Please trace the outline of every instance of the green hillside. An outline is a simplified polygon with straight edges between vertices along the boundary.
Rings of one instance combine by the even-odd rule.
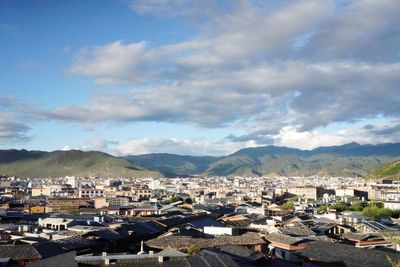
[[[319,154],[306,157],[301,157],[289,155],[264,155],[253,158],[250,156],[230,156],[217,161],[211,164],[209,169],[204,173],[207,175],[267,175],[271,174],[276,175],[296,175],[300,176],[321,175],[348,176],[364,176],[374,169],[394,159],[392,157],[384,156],[342,156],[327,154]]]
[[[131,156],[127,156],[126,159],[131,162],[133,162],[148,169],[156,170],[162,172],[164,176],[168,177],[172,177],[183,176],[188,175],[188,176],[197,174],[202,173],[208,169],[210,163],[212,163],[219,158],[208,156],[197,156],[179,155],[163,153],[156,153],[154,154],[141,155]]]
[[[369,177],[374,178],[394,178],[398,179],[400,176],[400,160],[399,160],[392,162],[388,163],[381,167],[374,170],[370,175],[369,173]]]
[[[398,171],[396,166],[386,164],[400,159],[400,143],[394,143],[374,145],[360,145],[355,142],[341,146],[321,147],[311,150],[302,150],[285,147],[269,146],[242,149],[230,155],[219,157],[212,157],[186,156],[170,154],[150,154],[118,158],[102,152],[85,152],[76,150],[47,152],[39,151],[15,150],[0,150],[0,175],[11,175],[35,177],[48,177],[72,175],[76,176],[127,177],[162,176],[169,177],[199,175],[210,176],[250,176],[273,175],[308,176],[312,175],[355,176],[372,177],[371,173],[376,169],[375,176],[383,177],[397,175]],[[381,169],[377,169],[384,165]]]
[[[339,146],[319,147],[312,150],[302,150],[285,147],[269,146],[242,149],[230,155],[222,157],[209,157],[181,156],[170,154],[152,154],[136,156],[129,156],[127,158],[149,169],[162,171],[165,175],[176,174],[183,174],[192,175],[197,174],[207,176],[233,176],[237,175],[241,176],[268,175],[291,175],[308,176],[312,175],[355,176],[367,176],[370,172],[387,163],[391,162],[400,158],[400,143],[392,143],[373,145],[362,145],[355,143],[352,143]]]
[[[88,152],[79,151],[79,150],[46,152],[19,150],[4,150],[0,152],[0,174],[3,175],[29,177],[58,177],[70,175],[71,176],[88,176],[111,177],[132,177],[155,176],[160,176],[160,173],[154,172],[138,166],[133,163],[121,158],[114,157],[105,153],[92,151]]]

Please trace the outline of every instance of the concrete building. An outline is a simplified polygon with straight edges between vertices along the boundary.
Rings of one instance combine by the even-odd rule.
[[[72,219],[56,218],[47,218],[43,219],[39,219],[38,224],[42,227],[48,229],[57,230],[55,231],[67,230],[69,224],[73,221]]]
[[[321,187],[305,186],[303,187],[298,187],[288,188],[287,191],[289,193],[307,199],[318,200],[316,199],[322,198],[323,195],[325,191],[325,189]]]
[[[87,207],[88,205],[87,199],[79,198],[49,198],[47,201],[47,207],[49,208],[49,212],[63,212],[71,210],[78,210],[78,209],[83,207]]]
[[[34,187],[36,188],[32,188],[32,197],[43,196],[51,196],[51,191],[50,187]]]

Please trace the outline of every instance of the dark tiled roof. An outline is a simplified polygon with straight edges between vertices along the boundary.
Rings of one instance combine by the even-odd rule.
[[[295,223],[297,224],[289,225],[285,225],[280,229],[279,229],[282,234],[284,234],[292,236],[312,236],[316,234],[316,233],[307,227],[300,223]]]
[[[210,218],[203,218],[199,220],[198,220],[188,223],[191,226],[197,228],[202,228],[206,226],[210,226],[219,227],[225,226],[222,223],[214,219]]]
[[[41,257],[40,253],[32,246],[30,245],[1,245],[0,248],[0,257],[9,257],[13,259],[14,260],[35,259],[40,259]]]
[[[382,239],[383,237],[382,235],[378,233],[371,234],[355,233],[350,233],[352,232],[343,234],[343,237],[349,240],[362,241],[360,240],[371,239],[375,239],[377,238]]]
[[[246,227],[250,225],[252,221],[251,219],[244,219],[242,220],[228,220],[224,222],[226,226],[235,227]]]
[[[359,248],[349,245],[328,242],[320,241],[310,242],[308,247],[300,252],[299,253],[301,256],[312,259],[316,261],[326,263],[330,266],[351,267],[358,267],[362,266],[364,267],[389,266],[389,263],[386,257],[388,256],[397,261],[400,259],[400,255],[398,254],[384,252],[373,249],[367,249]]]
[[[228,267],[238,267],[238,265],[229,257],[225,255],[207,255],[203,256],[177,257],[165,258],[162,263],[159,262],[157,257],[142,258],[134,259],[124,259],[112,261],[110,266],[119,267],[133,267],[131,266],[140,267]],[[87,260],[85,261],[80,261],[78,266],[84,267],[95,266],[104,266],[104,260]]]
[[[240,246],[229,244],[222,246],[220,250],[221,253],[227,254],[233,258],[234,259],[239,259],[245,262],[254,262],[263,258],[265,258],[263,254],[257,251]]]
[[[288,235],[275,233],[270,233],[272,234],[269,234],[264,238],[268,241],[282,244],[289,245],[294,245],[303,241],[303,239],[299,238],[292,237]]]
[[[58,246],[54,242],[48,241],[50,242],[45,241],[47,242],[40,242],[33,245],[36,250],[40,253],[42,258],[46,258],[61,254],[65,253],[65,250],[64,250]]]
[[[148,222],[144,223],[137,223],[133,225],[128,225],[130,226],[126,228],[128,228],[134,232],[135,236],[139,236],[138,237],[150,235],[150,236],[162,234],[164,232],[164,228],[160,225],[154,222]]]
[[[188,257],[187,260],[189,264],[188,266],[189,266],[198,267],[196,266],[203,267],[201,266],[208,267],[220,267],[231,266],[233,267],[238,266],[230,257],[223,255],[208,255],[204,256],[200,256]]]
[[[101,239],[108,241],[121,240],[126,238],[117,232],[113,230],[109,229],[105,229],[103,230],[102,230],[90,232],[84,235],[84,237],[92,236],[96,236],[100,238]]]
[[[160,220],[156,220],[159,222],[163,225],[166,225],[166,227],[171,227],[186,223],[194,222],[198,221],[203,220],[210,217],[207,215],[196,215],[194,216],[181,216],[171,217],[166,219]]]
[[[338,224],[334,224],[336,223],[322,221],[310,220],[311,221],[303,222],[303,223],[308,226],[311,230],[317,233],[323,233]]]
[[[146,241],[146,245],[153,248],[162,249],[169,247],[180,250],[186,250],[190,245],[195,244],[202,248],[212,248],[221,247],[227,244],[244,245],[256,245],[265,243],[258,233],[249,232],[239,236],[220,236],[212,238],[195,238],[184,236],[166,236],[153,239]]]
[[[54,245],[64,250],[65,251],[77,250],[81,249],[88,248],[95,246],[99,243],[93,240],[85,239],[79,236],[74,236],[68,238],[51,241],[43,242],[43,244],[52,245]]]
[[[361,222],[365,225],[371,228],[375,231],[394,231],[397,229],[388,226],[380,222],[374,221],[370,221],[364,220],[366,221]]]

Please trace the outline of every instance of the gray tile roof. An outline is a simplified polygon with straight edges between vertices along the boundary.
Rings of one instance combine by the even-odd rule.
[[[240,259],[241,261],[248,262],[252,262],[265,258],[265,256],[261,253],[257,251],[240,246],[229,244],[228,244],[221,247],[220,252],[221,253],[227,254],[233,258],[234,259]]]
[[[311,236],[316,235],[316,233],[307,227],[301,224],[294,224],[292,225],[284,225],[284,227],[280,228],[279,231],[283,234],[289,235],[292,236]]]
[[[258,233],[248,232],[240,236],[220,236],[212,238],[195,238],[184,236],[165,236],[153,239],[146,241],[146,245],[152,248],[163,249],[169,247],[180,250],[186,250],[190,245],[195,244],[202,248],[209,248],[220,247],[226,244],[247,245],[256,245],[265,243]]]
[[[328,242],[320,241],[314,241],[316,242],[311,242],[307,248],[299,252],[300,256],[312,259],[316,261],[326,263],[330,266],[351,267],[374,267],[378,266],[382,267],[389,266],[386,256],[388,256],[395,260],[400,260],[400,255],[398,254],[384,252],[373,249],[367,249],[359,248],[349,245]]]
[[[351,232],[341,235],[345,238],[349,240],[362,241],[360,240],[370,239],[374,239],[379,238],[379,239],[383,238],[383,235],[378,233],[369,233],[365,234],[361,233],[354,233]]]
[[[32,246],[30,245],[1,245],[0,248],[0,258],[6,257],[10,257],[14,260],[35,259],[40,259],[41,257],[40,253]]]
[[[124,259],[112,261],[110,266],[119,267],[238,267],[240,266],[236,263],[229,257],[225,255],[206,255],[204,256],[175,257],[168,258],[164,258],[164,260],[161,264],[158,260],[158,257],[153,257],[133,259]],[[87,260],[85,261],[80,261],[78,265],[82,267],[95,266],[104,266],[104,260],[95,260],[93,261]]]
[[[292,237],[288,235],[276,233],[270,233],[272,234],[268,234],[265,238],[267,241],[279,243],[287,245],[294,245],[301,242],[304,239],[296,237]]]

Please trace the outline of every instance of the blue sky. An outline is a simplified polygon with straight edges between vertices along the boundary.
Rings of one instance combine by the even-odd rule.
[[[117,155],[162,152],[201,155],[223,155],[244,147],[274,144],[307,149],[323,145],[337,145],[355,141],[362,143],[398,142],[400,134],[400,34],[396,26],[400,24],[400,2],[387,0],[333,1],[210,1],[149,0],[93,1],[10,1],[0,1],[0,129],[0,149],[21,148],[46,150],[69,149],[101,150]]]

